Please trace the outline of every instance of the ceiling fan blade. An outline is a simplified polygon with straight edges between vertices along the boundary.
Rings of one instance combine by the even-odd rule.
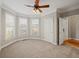
[[[42,12],[42,10],[38,8],[39,12],[43,13]]]
[[[29,5],[24,5],[27,7],[33,7],[35,6]]]
[[[37,7],[41,8],[48,8],[50,6],[48,5],[44,5],[40,6]]]
[[[35,0],[35,4],[38,5],[39,5],[39,1],[41,0]]]

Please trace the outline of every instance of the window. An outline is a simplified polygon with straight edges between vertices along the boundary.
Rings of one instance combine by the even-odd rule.
[[[19,37],[24,37],[25,35],[25,38],[28,34],[28,28],[27,19],[25,18],[19,18]]]
[[[10,40],[15,37],[15,19],[14,15],[11,14],[6,12],[5,15],[5,40]]]
[[[37,35],[38,37],[40,33],[39,32],[39,19],[31,19],[31,30],[30,28],[31,32],[31,36],[37,37]]]

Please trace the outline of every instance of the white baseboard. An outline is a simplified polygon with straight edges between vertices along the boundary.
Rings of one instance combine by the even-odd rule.
[[[18,41],[27,40],[26,38],[22,39],[18,39],[6,44],[2,46],[1,46],[0,50],[14,43]],[[55,45],[57,45],[57,44],[53,42],[49,42],[51,43]],[[47,40],[43,40],[45,41]],[[41,39],[40,38],[40,40],[41,40]],[[48,42],[50,41],[47,41]]]
[[[18,41],[27,40],[29,38],[20,38],[22,39],[18,39],[8,43],[0,47],[0,50],[14,43]],[[35,39],[37,39],[36,37]],[[33,37],[33,39],[34,39],[34,38]]]
[[[11,44],[12,44],[18,41],[24,40],[26,39],[18,39],[16,40],[15,40],[2,46],[1,46],[0,50],[10,45]]]

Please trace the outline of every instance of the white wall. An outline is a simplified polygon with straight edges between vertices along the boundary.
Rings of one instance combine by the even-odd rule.
[[[1,28],[0,29],[0,48],[1,46]],[[0,22],[1,22],[1,7],[0,9]],[[1,27],[1,23],[0,23],[0,27]]]
[[[43,39],[44,40],[52,43],[53,44],[57,45],[57,18],[56,13],[57,12],[53,13],[42,18],[43,22],[42,21],[43,25],[42,24],[43,28],[43,34],[42,35],[44,36]]]
[[[75,16],[70,16],[69,19],[69,37],[72,38],[76,38],[76,21],[77,21]]]
[[[74,16],[70,16],[68,17],[69,25],[69,38],[79,38],[78,35],[79,37],[79,15],[72,15]]]
[[[74,38],[79,40],[79,15],[74,15],[67,17],[68,19],[68,32],[69,38]]]
[[[79,15],[77,15],[76,20],[77,18],[76,24],[77,22],[76,27],[76,37],[79,41]]]
[[[2,0],[0,0],[0,23],[1,21],[1,8]],[[0,24],[0,48],[1,46],[1,22]]]
[[[0,7],[2,3],[2,0],[0,0]]]

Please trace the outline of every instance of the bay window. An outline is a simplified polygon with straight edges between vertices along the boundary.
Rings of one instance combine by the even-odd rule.
[[[3,31],[2,29],[3,33],[2,31],[3,35],[3,38],[5,42],[4,44],[14,40],[20,39],[21,38],[22,39],[27,38],[25,39],[29,38],[30,39],[35,38],[33,39],[38,38],[40,38],[40,19],[37,18],[33,18],[29,19],[24,17],[18,16],[4,10],[3,14],[3,18],[2,25],[5,25],[2,27]]]

